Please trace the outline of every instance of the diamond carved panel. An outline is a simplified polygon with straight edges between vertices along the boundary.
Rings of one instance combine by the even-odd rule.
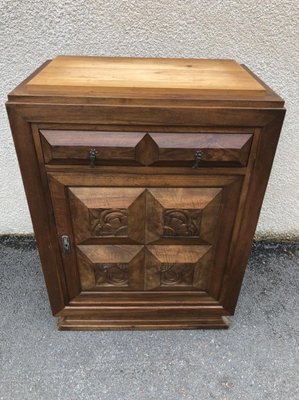
[[[183,289],[187,290],[200,289],[204,289],[206,285],[208,276],[208,268],[212,253],[211,246],[192,246],[184,245],[178,246],[172,245],[168,246],[158,245],[141,246],[115,245],[78,245],[78,256],[81,285],[83,290],[116,290],[120,289],[137,290],[154,290],[159,289],[166,290]]]
[[[209,267],[212,259],[216,237],[215,231],[220,211],[222,188],[120,188],[77,187],[68,189],[79,264],[80,281],[83,290],[204,290],[207,283]]]
[[[143,289],[144,265],[144,251],[142,246],[128,245],[77,245],[78,251],[79,269],[81,285],[83,290],[96,290],[125,288],[130,289]]]
[[[215,238],[215,231],[220,209],[222,188],[150,188],[149,192],[161,206],[163,210],[162,217],[163,232],[161,237],[168,238],[174,237],[177,238],[190,238],[199,239],[208,243],[213,243]]]
[[[170,245],[166,246],[162,245],[151,245],[147,246],[146,253],[145,283],[148,290],[155,289],[181,289],[204,289],[207,284],[209,263],[212,252],[212,246],[208,246]]]
[[[87,187],[73,187],[69,189],[69,195],[71,206],[71,210],[76,242],[81,243],[86,240],[90,239],[121,238],[128,238],[129,231],[132,231],[132,226],[139,225],[144,217],[138,209],[136,215],[130,211],[130,206],[136,201],[140,208],[140,201],[139,197],[143,194],[144,188],[109,188]]]
[[[148,189],[142,188],[85,188],[70,188],[70,197],[76,243],[80,243],[91,238],[127,238],[137,243],[148,244],[156,242],[163,238],[193,238],[212,243],[214,238],[214,233],[220,208],[221,188],[152,188]]]

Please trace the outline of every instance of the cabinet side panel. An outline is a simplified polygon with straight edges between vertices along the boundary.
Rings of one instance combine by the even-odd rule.
[[[254,235],[259,216],[273,161],[285,113],[284,109],[276,111],[276,117],[272,121],[262,128],[256,154],[256,158],[253,167],[249,184],[247,197],[245,201],[243,212],[239,217],[241,220],[238,231],[234,233],[230,251],[227,262],[227,267],[223,281],[220,298],[220,302],[226,310],[233,314],[235,309],[245,270],[251,250]]]
[[[53,217],[53,212],[48,190],[43,183],[35,149],[34,142],[30,125],[23,116],[20,109],[21,105],[17,105],[7,104],[7,110],[19,164],[28,203],[38,248],[48,293],[52,311],[54,315],[63,309],[67,301],[67,295],[64,275],[61,262],[59,247],[57,240],[55,224]]]

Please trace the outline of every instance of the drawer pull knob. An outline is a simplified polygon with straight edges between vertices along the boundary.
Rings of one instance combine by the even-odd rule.
[[[97,156],[97,152],[95,148],[91,148],[93,149],[90,149],[89,154],[90,163],[90,167],[94,167],[95,165],[96,158]]]
[[[197,150],[194,155],[195,159],[195,162],[192,168],[193,168],[197,169],[199,165],[199,163],[201,160],[203,156],[203,152],[201,150]]]

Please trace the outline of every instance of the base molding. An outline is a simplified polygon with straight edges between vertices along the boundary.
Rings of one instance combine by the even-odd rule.
[[[76,316],[74,317],[63,317],[59,318],[58,325],[59,330],[160,330],[183,329],[227,329],[229,325],[227,317],[218,316],[212,317],[200,317],[196,319],[181,319],[171,320],[173,319],[165,320],[137,320],[123,319],[119,320],[97,319],[89,319],[83,316],[80,317]]]
[[[172,329],[223,329],[228,328],[228,319],[224,317],[230,315],[219,302],[212,298],[206,293],[202,292],[196,293],[192,292],[178,293],[160,292],[158,299],[156,293],[148,292],[127,293],[114,294],[110,293],[97,294],[92,296],[89,294],[81,295],[71,301],[69,305],[59,312],[56,316],[60,318],[58,324],[59,330],[149,330]]]

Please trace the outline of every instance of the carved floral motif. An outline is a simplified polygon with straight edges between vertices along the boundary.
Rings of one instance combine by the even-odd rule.
[[[94,267],[95,272],[96,284],[98,286],[128,286],[128,264],[96,264]]]
[[[200,234],[201,210],[175,209],[167,209],[164,213],[164,236],[194,236],[198,237]]]
[[[127,236],[127,209],[89,209],[90,217],[91,231],[92,235],[97,236],[104,236],[108,237],[115,236]]]
[[[188,286],[192,285],[194,269],[193,265],[187,264],[162,264],[160,267],[160,280],[161,286]]]

